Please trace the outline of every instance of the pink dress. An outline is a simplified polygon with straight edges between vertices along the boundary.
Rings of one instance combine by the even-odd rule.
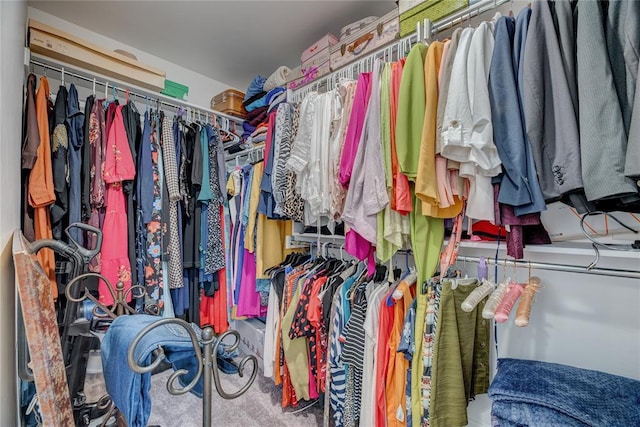
[[[102,274],[108,279],[115,291],[117,282],[124,283],[125,291],[131,287],[132,276],[130,262],[128,256],[128,242],[126,200],[122,187],[122,181],[133,180],[135,176],[135,168],[124,125],[122,113],[122,106],[118,106],[113,123],[109,130],[104,162],[103,178],[106,184],[106,212],[103,226],[102,263]],[[114,303],[113,298],[106,285],[101,281],[99,285],[99,301],[108,306]],[[129,294],[127,301],[131,299]]]

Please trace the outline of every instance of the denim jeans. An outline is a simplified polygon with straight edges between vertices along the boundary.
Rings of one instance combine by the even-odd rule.
[[[130,345],[138,333],[147,326],[162,319],[161,317],[145,315],[119,316],[112,324],[102,340],[101,349],[103,372],[107,391],[116,406],[122,413],[129,427],[146,427],[151,410],[150,387],[152,373],[140,374],[131,370],[127,362],[127,353]],[[197,372],[198,367],[194,349],[188,332],[183,328],[174,324],[166,324],[153,329],[142,338],[136,347],[134,358],[140,366],[148,366],[152,361],[152,352],[160,346],[163,348],[167,362],[171,363],[175,370],[184,369],[188,372],[179,379],[183,386],[190,383]],[[191,392],[202,398],[202,377]],[[224,358],[232,357],[220,345],[217,356]],[[195,324],[191,324],[200,342],[201,330]]]
[[[552,363],[513,359],[499,359],[497,373],[489,390],[489,396],[492,400],[492,425],[501,427],[524,426],[581,426],[640,426],[640,381],[601,372]]]

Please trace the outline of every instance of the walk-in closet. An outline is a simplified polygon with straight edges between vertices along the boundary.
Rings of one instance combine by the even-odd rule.
[[[136,1],[14,1],[0,1],[0,298],[5,308],[0,313],[0,425],[27,427],[256,427],[267,426],[376,427],[623,427],[640,426],[640,97],[640,0],[618,0]]]

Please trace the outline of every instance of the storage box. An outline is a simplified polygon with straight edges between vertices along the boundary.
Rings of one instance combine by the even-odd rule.
[[[32,52],[46,56],[109,77],[159,92],[165,88],[165,72],[141,63],[122,54],[105,49],[87,41],[34,20],[29,19],[29,46]]]
[[[325,49],[329,48],[335,44],[338,43],[338,39],[332,34],[328,33],[315,43],[313,44],[304,51],[301,56],[301,62],[304,63],[319,52]]]
[[[356,32],[342,40],[331,48],[331,69],[336,70],[349,63],[357,60],[372,51],[392,42],[398,38],[399,30],[399,25],[398,10],[394,9],[389,13],[368,25],[360,31]]]
[[[287,88],[294,90],[298,88],[314,81],[321,77],[330,73],[331,69],[330,62],[326,62],[318,66],[314,66],[309,68],[302,68],[304,67],[296,68],[291,74],[291,80],[287,84]]]
[[[324,64],[330,62],[330,50],[331,49],[327,48],[320,51],[315,55],[310,58],[306,61],[302,63],[302,68],[307,69],[311,69],[309,68],[315,67],[319,68]]]
[[[380,18],[376,16],[370,16],[347,25],[342,28],[340,35],[340,40],[344,40],[345,38],[350,36],[355,33],[360,31],[368,25],[378,20]]]
[[[185,100],[187,96],[189,91],[188,87],[179,83],[168,80],[165,80],[165,84],[164,88],[161,93],[174,98]]]
[[[398,3],[398,10],[400,17],[404,13],[413,8],[429,0],[399,0]]]
[[[433,22],[440,20],[451,14],[460,10],[468,6],[468,0],[425,0],[416,5],[416,6],[401,13],[400,18],[400,37],[404,37],[416,31],[417,22],[421,22],[425,19],[429,19]],[[408,4],[413,1],[408,0]]]
[[[246,118],[247,112],[242,104],[244,99],[245,93],[232,89],[228,89],[212,98],[211,103],[211,109],[241,118]]]

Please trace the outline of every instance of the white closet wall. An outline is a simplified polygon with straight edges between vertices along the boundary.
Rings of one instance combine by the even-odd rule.
[[[27,2],[22,0],[14,2],[0,2],[0,51],[2,56],[0,62],[0,139],[0,232],[0,300],[2,304],[0,311],[0,384],[0,426],[12,426],[16,424],[17,414],[15,354],[15,318],[14,314],[15,288],[14,271],[12,257],[11,237],[14,230],[20,227],[20,163],[22,123],[22,99],[24,74],[23,61],[23,51]]]
[[[640,280],[541,270],[533,269],[531,274],[541,278],[544,288],[539,292],[533,305],[530,322],[527,327],[521,328],[514,325],[515,312],[506,324],[498,324],[498,349],[500,357],[531,359],[563,364],[610,373],[640,380]],[[538,252],[542,246],[537,246],[536,251],[525,249],[525,260],[586,266],[594,260],[594,255],[548,254]],[[640,263],[640,252],[616,254],[616,258],[611,257],[613,251],[603,251],[598,267],[638,270]],[[470,426],[490,426],[490,401],[486,395],[482,395],[469,405]],[[460,255],[493,257],[496,251],[491,251],[465,248],[460,250]],[[515,276],[513,266],[507,263],[507,267],[499,266],[498,278]],[[517,279],[522,282],[528,279],[527,269],[517,269]],[[493,363],[495,359],[495,347],[492,330],[491,354]],[[476,264],[466,263],[470,275],[476,271]],[[494,278],[494,266],[489,264],[489,279]],[[500,258],[504,258],[505,250],[500,250]],[[463,263],[458,263],[459,267],[465,268]],[[495,365],[491,371],[495,374]]]
[[[167,79],[183,84],[189,87],[188,101],[201,107],[209,107],[211,98],[217,94],[229,88],[229,86],[219,81],[215,80],[176,64],[150,54],[67,21],[29,6],[28,11],[28,17],[66,32],[110,50],[121,49],[135,55],[140,62],[160,69],[165,71]],[[162,42],[162,37],[158,37],[158,43]],[[247,88],[239,88],[243,91]],[[127,4],[123,3],[123,8]],[[113,25],[118,25],[114,21]]]

